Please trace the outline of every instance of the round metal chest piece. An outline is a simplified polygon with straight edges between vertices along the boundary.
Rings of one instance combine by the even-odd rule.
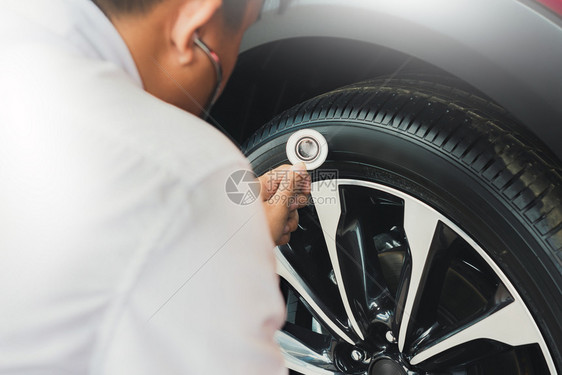
[[[301,162],[305,163],[307,170],[311,170],[319,168],[323,164],[327,157],[328,153],[328,147],[327,142],[323,135],[317,131],[312,129],[304,129],[296,132],[289,137],[286,146],[287,157],[293,165]]]
[[[296,146],[296,153],[299,158],[304,161],[310,161],[316,159],[318,156],[320,151],[320,147],[317,142],[313,139],[309,137],[306,137],[299,140]]]

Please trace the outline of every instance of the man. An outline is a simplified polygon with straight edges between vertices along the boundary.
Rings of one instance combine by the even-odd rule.
[[[278,194],[269,202],[247,205],[234,204],[225,193],[225,183],[234,172],[251,168],[241,154],[223,135],[196,117],[211,101],[216,90],[231,74],[243,32],[258,16],[262,0],[97,0],[3,0],[0,6],[0,267],[0,374],[285,374],[273,335],[283,322],[283,304],[274,270],[273,245],[287,242],[297,223],[296,204],[286,205],[298,193],[294,187],[305,180],[302,194],[307,194],[307,177],[290,169],[283,181],[262,179],[264,199]]]

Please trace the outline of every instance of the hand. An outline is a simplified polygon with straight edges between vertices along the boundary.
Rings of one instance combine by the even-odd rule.
[[[261,184],[261,196],[264,206],[272,238],[276,245],[285,245],[290,239],[291,233],[297,229],[299,220],[298,209],[305,207],[308,203],[311,187],[311,180],[310,176],[306,171],[305,163],[299,163],[293,166],[283,165],[271,171],[258,178]]]

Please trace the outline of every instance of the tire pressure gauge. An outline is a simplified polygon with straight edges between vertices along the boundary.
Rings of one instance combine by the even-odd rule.
[[[315,130],[309,129],[304,129],[298,131],[291,135],[286,144],[286,151],[288,159],[293,165],[303,161],[308,171],[319,168],[326,160],[328,153],[328,145],[326,140],[322,134]]]

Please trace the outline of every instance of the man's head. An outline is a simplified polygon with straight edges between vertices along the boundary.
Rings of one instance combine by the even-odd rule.
[[[165,1],[166,0],[93,0],[108,16],[113,17],[121,15],[121,16],[129,14],[146,14],[156,5]],[[226,26],[233,30],[237,30],[241,28],[244,20],[246,7],[250,1],[248,0],[222,0],[222,7],[224,11]]]
[[[198,38],[205,43],[220,59],[224,75],[223,86],[230,75],[235,63],[243,33],[257,19],[263,0],[93,0],[97,5],[108,15],[127,44],[138,68],[146,91],[170,103],[199,115],[211,96],[217,81],[215,69],[209,57],[194,41]]]

